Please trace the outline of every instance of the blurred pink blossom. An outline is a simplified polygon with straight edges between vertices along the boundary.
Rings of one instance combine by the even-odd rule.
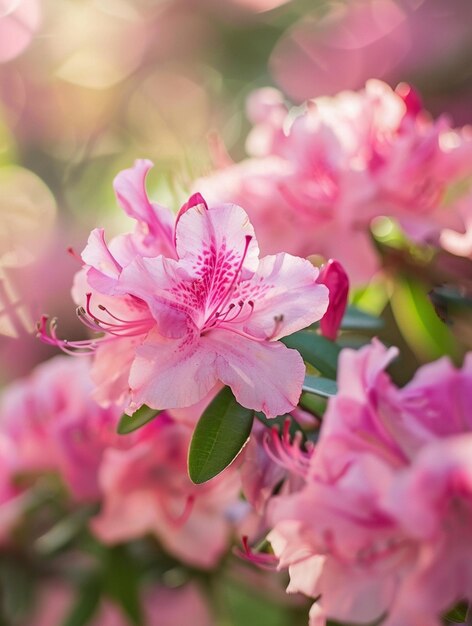
[[[271,54],[269,65],[276,83],[295,101],[326,95],[332,95],[343,89],[359,89],[370,78],[382,79],[392,83],[418,76],[430,89],[436,75],[441,85],[443,69],[451,59],[467,54],[469,38],[468,24],[472,16],[472,8],[467,0],[446,4],[441,0],[351,0],[346,3],[328,3],[322,16],[317,12],[306,14],[290,28],[285,31]],[[441,110],[455,104],[439,93]]]
[[[115,433],[121,411],[115,407],[106,409],[99,407],[91,397],[93,387],[89,372],[90,364],[89,359],[75,359],[63,356],[59,356],[38,366],[29,377],[15,382],[5,389],[0,402],[0,420],[3,433],[10,438],[15,460],[14,472],[42,472],[50,470],[59,472],[75,498],[82,500],[97,500],[100,496],[97,474],[104,452],[108,447],[121,448],[130,446],[143,435],[143,431],[124,437]]]
[[[237,505],[240,483],[237,471],[233,468],[204,485],[194,485],[187,475],[187,453],[191,429],[161,414],[158,419],[153,434],[128,450],[109,449],[105,454],[99,477],[104,496],[103,508],[97,517],[92,520],[92,529],[99,538],[106,543],[115,543],[128,540],[152,533],[159,539],[165,549],[181,560],[198,567],[207,568],[213,567],[227,549],[231,530],[231,509]]]
[[[23,52],[31,42],[32,39],[40,24],[41,12],[40,0],[0,0],[0,63],[8,61],[14,58]]]
[[[341,355],[338,384],[340,393],[331,400],[323,422],[320,438],[305,475],[306,485],[295,494],[273,498],[270,512],[275,526],[269,537],[281,567],[288,567],[291,580],[288,591],[299,591],[313,597],[322,596],[310,612],[310,625],[319,626],[329,619],[359,623],[374,621],[386,614],[383,624],[390,626],[440,625],[441,614],[463,598],[470,599],[472,573],[470,557],[472,501],[472,423],[469,409],[472,398],[472,360],[467,356],[462,369],[457,371],[446,358],[421,368],[409,384],[399,390],[383,370],[397,353],[375,341],[358,351],[344,350]]]
[[[447,206],[447,192],[470,175],[472,134],[469,128],[454,130],[444,116],[434,122],[421,107],[417,94],[402,84],[396,92],[380,81],[371,80],[361,92],[342,92],[333,98],[321,98],[308,102],[302,111],[289,111],[276,91],[265,89],[252,94],[248,102],[248,113],[254,126],[248,137],[247,146],[253,158],[225,167],[196,182],[194,187],[212,202],[217,197],[247,206],[260,238],[263,252],[272,252],[275,247],[303,256],[316,252],[339,260],[347,269],[350,279],[355,283],[363,282],[377,270],[378,262],[370,238],[370,224],[373,217],[386,215],[398,220],[409,236],[420,241],[437,241],[441,228],[458,224],[458,215]]]
[[[191,623],[197,626],[212,626],[213,620],[207,602],[198,586],[194,583],[187,583],[181,587],[175,588],[169,588],[156,584],[145,589],[142,597],[143,609],[147,626],[172,626]],[[54,584],[44,585],[40,590],[33,613],[27,622],[25,626],[58,626],[63,623],[74,605],[74,588],[62,582],[54,581]],[[96,612],[88,623],[92,626],[129,626],[129,621],[120,609],[109,601],[102,601],[97,608]]]

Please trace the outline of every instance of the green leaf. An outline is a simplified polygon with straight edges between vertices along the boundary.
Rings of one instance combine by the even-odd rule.
[[[139,593],[139,585],[140,581],[139,572],[135,562],[125,546],[116,546],[109,550],[105,559],[105,574],[104,579],[105,591],[122,609],[125,614],[130,618],[131,622],[134,626],[139,626],[143,623],[143,618]]]
[[[188,468],[190,478],[196,484],[204,483],[223,471],[236,457],[244,446],[248,439],[251,431],[254,414],[252,410],[240,406],[236,401],[230,389],[226,386],[215,398],[203,413],[194,431],[189,451]]]
[[[341,349],[337,344],[313,332],[307,331],[300,331],[282,339],[282,341],[287,347],[295,349],[299,351],[303,359],[315,367],[324,377],[336,379],[338,357]]]
[[[89,520],[93,513],[96,513],[95,506],[84,507],[59,520],[55,525],[37,539],[36,538],[35,545],[36,551],[43,556],[49,556],[67,548],[87,528]]]
[[[92,575],[84,581],[79,589],[75,602],[71,610],[62,623],[62,626],[85,626],[90,623],[91,619],[96,613],[98,609],[101,595],[101,581],[97,575]]]
[[[447,622],[452,623],[457,623],[462,624],[466,621],[468,609],[468,604],[465,602],[460,602],[447,613],[444,618]]]
[[[380,318],[369,314],[354,306],[350,305],[347,309],[341,324],[341,329],[346,330],[378,330],[384,327],[384,321]]]
[[[310,375],[306,375],[302,390],[306,392],[327,398],[335,396],[338,391],[336,381],[327,378]]]
[[[0,556],[0,579],[1,599],[0,622],[1,626],[9,626],[12,624],[23,624],[30,621],[28,617],[35,604],[35,573],[29,562],[24,560],[13,554],[10,556],[7,554]]]
[[[145,405],[143,405],[131,416],[124,414],[120,418],[117,429],[118,434],[123,435],[128,434],[144,426],[158,415],[159,415],[160,411],[155,409],[150,408]]]

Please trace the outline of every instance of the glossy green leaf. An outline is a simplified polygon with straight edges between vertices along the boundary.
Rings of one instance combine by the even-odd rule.
[[[314,376],[310,375],[306,375],[302,390],[309,393],[318,395],[322,397],[328,398],[336,395],[337,391],[337,386],[336,381],[327,378]]]
[[[251,431],[254,415],[253,411],[238,405],[230,389],[226,387],[220,392],[203,413],[194,431],[189,451],[188,466],[189,475],[192,481],[197,484],[206,482],[224,470],[236,457],[244,446],[248,439]]]
[[[282,339],[283,343],[288,347],[298,350],[302,356],[304,360],[313,365],[324,377],[335,379],[336,377],[338,359],[341,348],[335,343],[313,332],[307,331],[300,331]]]
[[[358,308],[351,305],[347,309],[341,324],[341,329],[346,330],[356,330],[375,331],[383,328],[384,324],[382,319],[365,312]]]
[[[124,414],[120,418],[117,429],[118,434],[125,435],[130,433],[144,426],[158,415],[159,415],[160,411],[150,408],[145,405],[143,405],[131,416]]]

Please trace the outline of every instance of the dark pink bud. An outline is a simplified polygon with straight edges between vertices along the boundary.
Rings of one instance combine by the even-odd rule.
[[[331,340],[335,340],[345,312],[347,304],[349,288],[349,279],[342,265],[336,260],[330,259],[321,269],[317,282],[326,285],[329,290],[329,304],[326,313],[320,321],[320,327],[322,335]]]

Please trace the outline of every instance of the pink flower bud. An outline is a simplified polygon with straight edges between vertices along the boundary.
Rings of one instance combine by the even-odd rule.
[[[322,335],[331,340],[335,340],[346,308],[349,289],[349,279],[347,274],[342,265],[336,260],[330,259],[321,269],[317,282],[326,285],[329,290],[329,303],[327,311],[320,321],[320,326]]]

